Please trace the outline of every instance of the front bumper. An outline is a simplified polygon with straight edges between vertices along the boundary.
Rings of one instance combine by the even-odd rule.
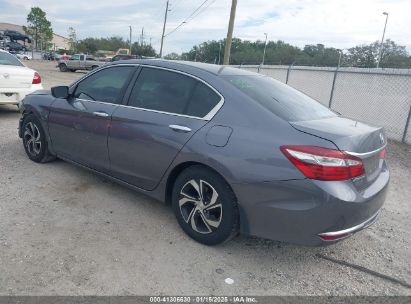
[[[315,181],[307,179],[301,180],[277,181],[253,184],[232,184],[233,189],[237,196],[240,212],[240,228],[242,233],[275,240],[307,245],[323,245],[332,243],[365,228],[374,222],[385,200],[389,179],[389,172],[385,164],[380,175],[374,183],[362,191],[358,191],[351,181],[339,182],[333,182]],[[333,240],[323,240],[319,234],[339,232],[348,230],[346,236]]]

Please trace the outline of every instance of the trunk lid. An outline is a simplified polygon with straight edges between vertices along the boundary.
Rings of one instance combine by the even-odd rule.
[[[356,184],[361,188],[368,185],[377,178],[382,167],[382,161],[378,152],[386,145],[386,139],[382,128],[370,126],[360,122],[341,117],[333,117],[323,119],[307,121],[289,122],[294,128],[302,132],[316,136],[333,142],[340,150],[361,158],[363,161],[366,174],[362,179],[357,179]]]
[[[1,65],[0,78],[0,89],[29,88],[32,84],[33,79],[34,75],[34,71],[26,67],[17,66]]]

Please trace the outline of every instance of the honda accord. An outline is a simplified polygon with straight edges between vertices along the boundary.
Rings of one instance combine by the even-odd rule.
[[[198,63],[157,60],[129,60],[115,62],[96,69],[69,86],[60,86],[30,94],[23,100],[19,131],[26,153],[31,160],[42,163],[59,158],[93,171],[171,205],[180,226],[191,238],[203,244],[212,245],[226,241],[239,233],[283,241],[309,245],[331,244],[371,225],[377,218],[384,201],[389,180],[389,173],[385,159],[386,138],[382,129],[345,118],[298,91],[269,77],[231,67]]]

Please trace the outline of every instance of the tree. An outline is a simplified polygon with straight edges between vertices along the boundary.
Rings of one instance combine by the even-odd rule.
[[[37,7],[32,7],[30,12],[27,17],[27,28],[25,25],[23,28],[27,35],[32,36],[35,43],[35,48],[38,49],[39,41],[43,47],[43,49],[48,48],[53,37],[53,32],[50,21],[46,19],[46,14],[41,8]]]
[[[393,40],[387,39],[383,44],[381,57],[380,64],[381,67],[390,67],[399,68],[403,67],[405,68],[404,64],[406,64],[407,59],[408,55],[405,46],[397,45]],[[375,48],[379,48],[380,45],[376,42],[374,42]]]
[[[337,67],[340,56],[340,50],[320,44],[312,45],[307,45],[302,49],[279,40],[280,41],[268,41],[266,49],[265,64],[284,65],[288,65],[292,64],[297,65]],[[265,42],[260,40],[254,41],[242,40],[234,37],[232,40],[230,63],[234,65],[248,64],[261,65]],[[380,45],[377,41],[368,45],[361,45],[350,48],[341,58],[341,66],[371,67],[375,67]],[[218,58],[222,59],[222,50],[224,47],[225,40],[214,41],[213,39],[194,46],[188,51],[181,55],[182,60],[198,61],[212,63],[219,63]],[[410,58],[404,46],[399,46],[389,39],[384,42],[380,67],[407,68],[411,68]]]
[[[141,44],[138,42],[134,42],[132,45],[132,54],[135,54],[141,56],[152,57],[156,57],[157,55],[153,47],[149,44]]]
[[[346,59],[349,64],[353,66],[360,67],[366,67],[371,68],[375,67],[378,59],[380,48],[381,47],[380,42],[376,41],[368,45],[362,45],[358,46],[348,49],[348,54],[346,55]],[[393,40],[387,39],[382,46],[382,51],[380,63],[380,67],[407,68],[411,67],[407,63],[407,59],[408,55],[405,46],[397,45]]]
[[[182,58],[183,57],[178,54],[174,52],[173,52],[169,54],[168,53],[165,57],[164,55],[164,59],[169,60],[181,60]]]
[[[77,50],[80,52],[89,54],[93,54],[99,50],[99,45],[95,38],[87,38],[82,40],[77,43]]]
[[[68,42],[69,40],[70,51],[74,52],[76,51],[77,43],[77,37],[75,29],[73,27],[69,27],[68,32]]]

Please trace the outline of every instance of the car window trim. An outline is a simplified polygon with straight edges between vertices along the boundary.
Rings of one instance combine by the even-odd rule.
[[[130,96],[128,96],[127,104],[122,106],[126,107],[153,112],[154,112],[176,116],[191,118],[207,121],[211,120],[221,108],[225,101],[223,95],[207,82],[200,78],[191,74],[181,71],[169,68],[162,67],[145,64],[141,64],[140,67],[141,67],[140,72],[144,67],[151,68],[168,71],[181,74],[194,79],[202,83],[208,87],[217,94],[220,98],[219,102],[204,116],[202,117],[189,115],[157,110],[132,106],[129,105],[130,100]],[[138,76],[133,86],[133,89],[138,80]]]
[[[225,102],[224,96],[216,89],[208,83],[202,79],[198,77],[188,73],[170,68],[160,67],[147,64],[129,63],[126,64],[122,63],[117,63],[115,64],[111,64],[107,66],[104,66],[94,71],[90,72],[70,85],[70,93],[73,93],[79,83],[97,72],[113,67],[122,66],[131,66],[136,68],[132,78],[130,78],[130,83],[124,93],[122,103],[114,105],[121,107],[130,108],[140,110],[175,116],[190,118],[207,121],[211,120],[217,113],[221,109]],[[155,110],[144,108],[137,107],[128,105],[132,89],[137,81],[141,71],[143,67],[154,68],[173,72],[182,74],[189,77],[196,79],[204,84],[212,90],[220,97],[220,101],[203,117],[194,116],[169,112]],[[91,101],[94,102],[98,102],[104,104],[114,104],[100,101]]]

